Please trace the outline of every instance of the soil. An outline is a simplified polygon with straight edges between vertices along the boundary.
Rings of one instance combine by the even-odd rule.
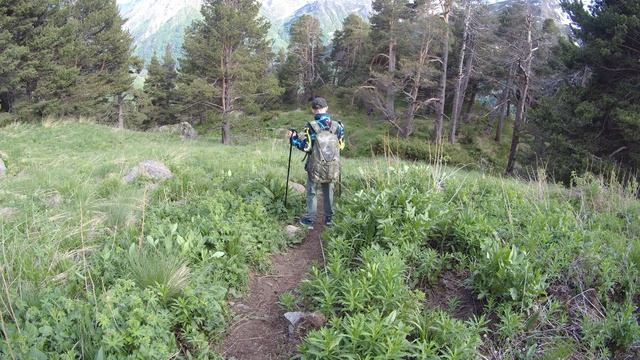
[[[279,299],[282,294],[295,289],[304,278],[313,264],[323,264],[323,253],[321,241],[322,226],[317,225],[307,235],[303,243],[291,248],[286,252],[272,256],[271,261],[273,271],[269,274],[250,273],[249,290],[247,296],[238,302],[228,302],[235,315],[235,322],[231,325],[226,337],[218,351],[226,360],[253,360],[290,359],[295,353],[297,344],[288,337],[288,321],[283,317],[284,312],[278,304]]]
[[[469,273],[465,271],[459,271],[452,270],[445,271],[441,274],[437,283],[429,288],[423,290],[426,296],[426,306],[432,309],[438,308],[446,311],[449,310],[451,299],[457,299],[458,303],[452,314],[456,318],[460,320],[470,320],[474,315],[478,316],[482,313],[484,304],[476,298],[472,290],[465,286],[464,281],[469,277]]]

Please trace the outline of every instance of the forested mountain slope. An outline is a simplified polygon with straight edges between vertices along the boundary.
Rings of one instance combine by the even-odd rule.
[[[199,10],[203,0],[117,0],[122,16],[127,19],[126,27],[132,34],[137,48],[136,53],[145,60],[149,60],[155,51],[161,54],[166,46],[170,45],[174,54],[180,53],[185,28],[195,19],[200,18]],[[356,14],[366,19],[370,16],[372,0],[262,0],[262,13],[272,24],[270,35],[276,47],[283,48],[287,46],[289,27],[304,14],[312,15],[320,21],[327,43],[331,38],[333,32],[341,28],[343,19],[350,14]],[[531,5],[540,10],[541,16],[559,21],[566,21],[566,17],[562,13],[558,0],[530,0]],[[498,11],[513,1],[482,0],[486,3],[493,4],[492,8]]]

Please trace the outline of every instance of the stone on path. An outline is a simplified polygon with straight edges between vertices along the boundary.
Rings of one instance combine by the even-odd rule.
[[[286,225],[285,231],[288,237],[293,238],[299,233],[301,229],[299,227],[292,225],[288,225],[287,227]]]
[[[158,161],[149,160],[142,162],[135,167],[131,169],[128,173],[123,179],[124,182],[128,184],[131,183],[140,177],[147,178],[156,181],[161,181],[169,179],[173,176],[172,172],[162,163]]]
[[[327,320],[325,316],[319,313],[293,312],[288,312],[283,315],[289,322],[288,328],[290,337],[301,339],[310,331],[320,329],[326,324]]]

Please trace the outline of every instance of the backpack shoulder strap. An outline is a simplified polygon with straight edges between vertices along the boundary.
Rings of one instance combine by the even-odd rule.
[[[339,122],[331,120],[331,126],[329,130],[332,134],[337,134],[338,126],[339,126]]]
[[[319,124],[315,120],[310,122],[309,121],[309,126],[313,129],[316,134],[319,134],[322,130]]]

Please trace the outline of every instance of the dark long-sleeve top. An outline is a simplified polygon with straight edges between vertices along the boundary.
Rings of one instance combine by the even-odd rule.
[[[308,122],[303,130],[303,134],[294,134],[291,138],[291,144],[298,149],[305,152],[310,153],[316,138],[316,133]],[[329,130],[332,125],[332,121],[330,115],[325,113],[326,114],[316,114],[314,119],[322,130]],[[338,123],[336,134],[338,138],[340,146],[340,150],[344,150],[344,138],[345,134],[344,127],[339,121]]]

